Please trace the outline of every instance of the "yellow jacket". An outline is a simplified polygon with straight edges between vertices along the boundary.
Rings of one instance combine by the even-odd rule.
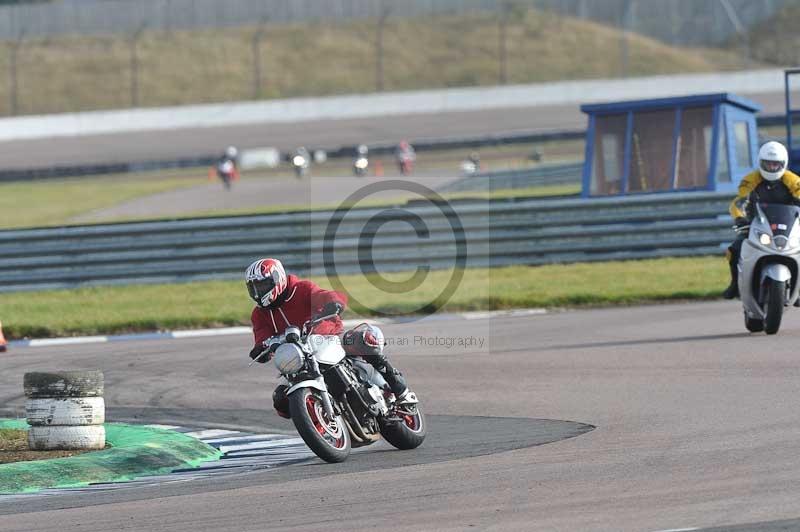
[[[733,219],[747,217],[745,210],[747,200],[750,194],[764,181],[759,171],[755,170],[744,177],[738,187],[738,194],[729,206],[729,211]],[[781,181],[787,188],[790,194],[800,201],[800,176],[792,172],[787,170],[782,177]]]

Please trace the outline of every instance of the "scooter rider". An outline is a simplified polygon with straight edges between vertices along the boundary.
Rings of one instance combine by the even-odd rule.
[[[263,363],[269,359],[268,355],[258,357],[265,351],[266,341],[273,336],[280,335],[289,326],[300,327],[314,316],[338,315],[317,325],[314,333],[322,335],[340,335],[344,328],[339,315],[347,304],[347,296],[338,292],[325,290],[309,280],[303,280],[294,275],[287,275],[280,261],[272,258],[265,258],[253,262],[246,271],[245,278],[249,296],[257,303],[251,314],[255,345],[249,354],[251,358]],[[381,373],[400,404],[409,404],[418,402],[416,396],[408,387],[401,373],[392,366],[383,354],[384,336],[380,328],[370,325],[362,324],[344,334],[343,347],[348,355],[361,357]],[[273,392],[274,408],[281,417],[290,418],[287,393],[288,386],[283,380]]]
[[[730,205],[729,212],[734,219],[737,227],[741,229],[750,224],[754,211],[751,201],[782,204],[795,204],[800,201],[800,176],[788,170],[788,152],[780,142],[771,141],[766,143],[760,148],[758,156],[758,169],[745,176],[740,183],[737,196]],[[730,268],[731,283],[723,293],[723,298],[732,299],[739,297],[738,276],[738,266],[742,245],[748,236],[746,231],[740,230],[734,242],[729,246],[727,256]]]

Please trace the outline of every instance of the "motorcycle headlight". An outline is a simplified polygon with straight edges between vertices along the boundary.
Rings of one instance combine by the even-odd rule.
[[[768,246],[772,243],[772,239],[769,235],[765,233],[761,233],[759,236],[759,241],[762,245],[767,246]]]
[[[305,163],[304,157],[298,155],[293,158],[293,164],[296,166],[303,166]]]
[[[304,358],[302,350],[296,344],[283,344],[277,348],[273,358],[275,366],[281,374],[289,375],[298,373],[304,366]]]
[[[355,164],[356,167],[360,169],[364,169],[366,168],[368,163],[366,159],[358,159]]]

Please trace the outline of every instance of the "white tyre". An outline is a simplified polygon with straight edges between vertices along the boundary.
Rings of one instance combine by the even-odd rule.
[[[84,398],[62,398],[30,399],[26,400],[26,414],[28,424],[34,426],[61,425],[79,426],[90,425],[102,425],[105,420],[105,405],[103,397],[88,397]]]
[[[31,450],[96,450],[105,448],[105,429],[103,425],[90,425],[88,426],[31,426],[28,435],[28,442]]]

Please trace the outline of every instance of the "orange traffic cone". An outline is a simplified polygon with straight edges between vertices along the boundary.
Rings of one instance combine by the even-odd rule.
[[[382,161],[378,159],[375,163],[375,168],[374,172],[376,177],[383,177],[384,173]]]
[[[7,349],[7,342],[3,334],[2,329],[2,324],[0,321],[0,352],[5,352]]]

